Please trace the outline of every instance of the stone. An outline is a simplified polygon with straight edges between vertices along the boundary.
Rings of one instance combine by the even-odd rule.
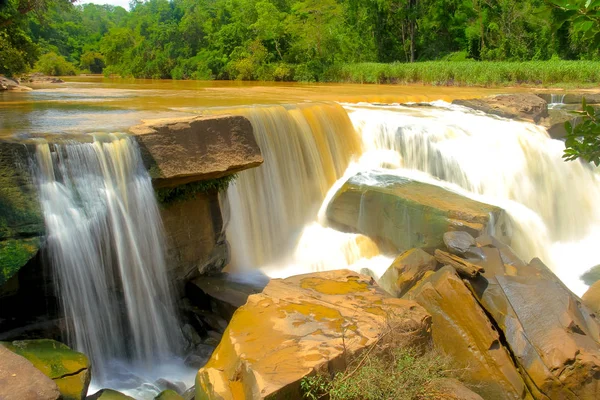
[[[172,391],[179,395],[183,394],[185,392],[186,388],[185,384],[182,382],[172,382],[166,379],[162,378],[159,378],[155,383],[158,387],[163,389],[166,391]]]
[[[600,281],[600,265],[596,265],[598,266],[593,267],[581,276],[581,280],[586,284],[590,286],[594,284],[595,282]]]
[[[262,293],[251,295],[245,304],[236,311],[218,347],[205,367],[200,370],[196,378],[196,400],[245,398],[250,399],[268,399],[301,398],[300,383],[302,378],[312,373],[328,371],[334,373],[345,368],[347,359],[376,342],[383,333],[393,329],[402,332],[406,339],[406,345],[421,346],[430,340],[430,317],[425,310],[414,302],[390,297],[368,277],[346,270],[338,270],[271,280]]]
[[[444,379],[439,379],[433,382],[433,386],[437,393],[439,394],[440,398],[446,399],[459,400],[484,400],[483,398],[456,379],[448,378],[442,378]]]
[[[181,395],[176,392],[172,390],[163,390],[159,395],[155,397],[155,400],[184,400],[184,399]]]
[[[264,161],[254,136],[252,127],[249,120],[241,116],[227,116],[191,117],[173,119],[164,119],[147,121],[143,124],[130,128],[130,133],[134,134],[139,144],[144,163],[150,174],[156,187],[176,187],[187,183],[218,178],[260,165]]]
[[[403,253],[396,258],[392,264],[382,276],[378,284],[389,293],[396,297],[401,297],[417,282],[422,279],[426,272],[435,270],[437,266],[437,262],[435,258],[421,249],[412,249]]]
[[[600,94],[596,93],[588,93],[583,92],[579,93],[563,93],[562,104],[572,104],[581,105],[583,97],[585,97],[588,104],[600,104]],[[538,93],[537,95],[546,101],[550,104],[552,100],[552,93]]]
[[[591,286],[582,297],[583,302],[592,312],[596,314],[597,317],[600,317],[600,281],[598,281]]]
[[[432,315],[432,331],[433,341],[437,348],[450,357],[457,366],[463,368],[462,379],[476,385],[475,391],[485,399],[520,399],[528,397],[528,390],[511,358],[509,351],[503,346],[501,336],[469,290],[451,267],[447,266],[430,275],[407,293],[404,298],[416,301]]]
[[[535,94],[521,93],[516,94],[504,94],[491,96],[479,99],[455,100],[452,103],[470,108],[490,114],[512,119],[519,119],[537,123],[543,118],[548,116],[547,102]]]
[[[485,270],[483,276],[469,282],[472,291],[499,328],[504,332],[505,339],[535,398],[566,399],[596,399],[600,390],[600,324],[588,308],[582,305],[580,300],[538,259],[534,259],[527,265],[514,269],[512,274],[506,274],[499,252],[488,246],[486,258],[480,261]]]
[[[117,391],[110,389],[103,389],[90,396],[86,397],[86,400],[136,400],[129,396],[123,394]]]
[[[23,357],[14,353],[0,345],[0,399],[5,400],[55,400],[59,399],[61,395],[55,382],[33,366],[33,364]]]
[[[2,75],[0,75],[0,91],[31,91],[32,89],[26,86],[20,85],[21,84],[17,81],[13,79],[8,78]]]
[[[44,75],[43,73],[32,73],[24,78],[24,81],[31,83],[40,84],[50,83],[54,84],[59,83],[64,83],[64,80],[61,79],[56,77]]]
[[[540,121],[540,125],[544,126],[547,131],[549,136],[554,139],[561,139],[567,136],[567,131],[565,127],[565,122],[577,123],[576,122],[578,118],[567,110],[565,109],[548,109],[548,116]]]
[[[69,347],[59,342],[52,340],[43,339],[39,340],[31,340],[15,341],[11,343],[0,343],[9,350],[29,360],[33,365],[56,383],[61,395],[61,399],[66,400],[79,400],[85,397],[91,378],[90,365],[89,361],[85,355],[70,349]]]
[[[472,246],[476,246],[476,241],[469,233],[460,231],[455,231],[453,232],[448,232],[444,233],[443,237],[443,241],[445,245],[449,252],[456,255],[463,256],[468,253]]]
[[[351,177],[333,197],[327,208],[326,215],[331,225],[340,230],[364,234],[370,237],[383,247],[390,247],[395,251],[401,252],[413,248],[421,248],[431,252],[437,248],[444,248],[443,237],[444,233],[450,231],[465,231],[474,236],[479,236],[489,228],[490,220],[495,221],[496,232],[505,232],[508,221],[503,210],[497,207],[475,201],[440,187],[379,171],[366,171]]]
[[[16,274],[26,263],[36,255],[40,247],[45,230],[43,218],[29,166],[28,146],[22,144],[0,141],[0,287]]]

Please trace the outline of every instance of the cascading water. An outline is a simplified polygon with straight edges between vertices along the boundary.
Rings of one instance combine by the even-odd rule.
[[[600,262],[600,256],[590,243],[600,239],[600,211],[594,205],[600,194],[599,176],[588,166],[578,162],[565,163],[561,158],[564,147],[562,142],[550,139],[544,129],[535,125],[487,115],[443,102],[419,106],[397,106],[349,105],[345,107],[363,144],[356,144],[355,134],[344,125],[343,134],[335,130],[326,131],[328,142],[336,143],[351,140],[354,153],[346,153],[336,172],[350,164],[343,177],[336,184],[313,171],[323,167],[323,148],[292,145],[293,141],[300,133],[309,140],[316,134],[310,128],[300,132],[278,124],[261,125],[263,117],[251,118],[265,156],[265,165],[240,175],[236,185],[229,190],[232,215],[228,235],[237,259],[246,260],[250,266],[260,267],[273,278],[325,269],[368,267],[378,276],[391,261],[379,255],[376,245],[360,235],[344,234],[327,227],[327,220],[315,212],[315,204],[325,198],[322,209],[326,208],[327,200],[348,177],[360,171],[383,167],[399,175],[407,175],[442,186],[505,209],[513,221],[512,245],[523,258],[541,257],[571,289],[581,295],[586,286],[579,280],[580,274]],[[256,257],[268,248],[267,243],[276,243],[279,257]],[[327,197],[322,187],[331,187]],[[311,201],[304,200],[309,192]],[[307,159],[314,161],[307,167]]]
[[[555,94],[551,94],[551,100],[549,104],[548,105],[549,108],[557,108],[563,105],[564,105],[565,94],[561,94],[559,95]]]
[[[37,144],[35,170],[48,237],[47,247],[58,286],[58,292],[68,323],[68,337],[71,344],[89,357],[93,365],[93,384],[110,387],[116,383],[111,381],[117,372],[117,362],[125,360],[128,366],[139,371],[151,371],[153,367],[167,362],[180,347],[182,340],[170,294],[163,252],[162,225],[150,178],[143,166],[136,143],[124,136],[103,134],[95,136],[92,143]]]

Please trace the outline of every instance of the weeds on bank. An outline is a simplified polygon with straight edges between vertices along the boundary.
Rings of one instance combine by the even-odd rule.
[[[391,327],[372,345],[350,361],[344,371],[331,376],[320,374],[304,378],[301,382],[301,389],[306,399],[313,400],[327,399],[332,400],[405,400],[450,399],[448,395],[441,393],[436,389],[436,382],[445,378],[457,378],[460,371],[452,368],[449,358],[442,355],[432,348],[423,349],[413,346],[406,346],[406,341],[402,340],[402,333],[395,332]]]

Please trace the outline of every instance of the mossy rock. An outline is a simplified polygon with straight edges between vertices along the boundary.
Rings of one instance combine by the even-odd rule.
[[[40,238],[34,237],[35,238],[21,239],[9,239],[4,241],[0,241],[0,286],[2,286],[12,277],[33,257],[36,255],[40,247]]]
[[[117,391],[110,389],[103,389],[92,395],[87,397],[86,400],[136,400],[129,396],[123,394]]]
[[[155,400],[184,400],[184,398],[176,392],[172,390],[168,389],[163,391],[159,394],[159,395],[155,397]]]
[[[5,342],[1,343],[8,349],[30,361],[33,365],[56,383],[61,394],[63,400],[79,400],[85,397],[91,379],[90,366],[89,360],[84,354],[74,351],[64,344],[53,340],[45,339],[39,340],[31,340],[15,341],[11,343]]]

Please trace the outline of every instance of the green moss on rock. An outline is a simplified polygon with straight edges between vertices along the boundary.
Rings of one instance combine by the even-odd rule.
[[[184,400],[184,398],[176,392],[172,390],[168,389],[163,391],[159,394],[159,395],[155,397],[155,400]]]
[[[160,188],[156,190],[157,198],[160,204],[167,205],[174,202],[187,200],[192,198],[199,193],[207,193],[213,191],[223,191],[227,189],[230,183],[234,181],[238,175],[232,174],[220,178],[193,182],[174,187],[170,187]]]
[[[26,239],[11,239],[0,242],[0,286],[4,285],[7,281],[17,273],[22,266],[23,266],[38,252],[40,244],[40,239],[36,237],[32,238]]]

